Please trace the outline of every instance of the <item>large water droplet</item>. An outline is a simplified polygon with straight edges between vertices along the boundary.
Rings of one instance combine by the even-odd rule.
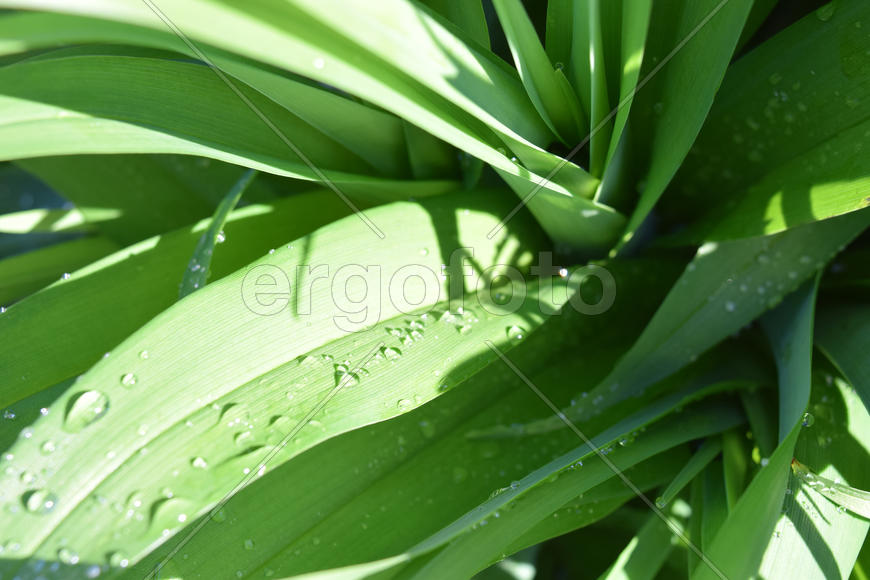
[[[105,415],[109,407],[109,400],[103,393],[93,390],[89,390],[78,393],[72,397],[67,405],[63,426],[66,431],[75,433],[82,430]]]
[[[45,514],[51,512],[57,504],[58,499],[56,495],[45,489],[38,489],[26,492],[22,497],[25,508],[31,513],[38,514]]]
[[[810,427],[814,424],[815,420],[814,416],[808,412],[803,414],[802,419],[802,426],[806,427]]]
[[[410,410],[413,405],[413,401],[404,397],[403,399],[398,400],[397,404],[397,408],[401,411],[406,411]]]
[[[127,387],[131,387],[135,385],[137,381],[136,375],[132,373],[125,373],[121,378],[121,384]]]

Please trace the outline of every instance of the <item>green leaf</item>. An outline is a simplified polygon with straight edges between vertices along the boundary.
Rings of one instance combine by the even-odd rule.
[[[772,532],[781,513],[781,507],[789,474],[789,465],[801,427],[798,423],[772,455],[768,464],[756,475],[719,530],[709,548],[704,548],[706,555],[726,578],[749,578],[757,571],[762,559],[766,542]],[[707,566],[700,564],[691,576],[692,580],[722,577]],[[732,557],[739,552],[740,558]]]
[[[497,13],[509,45],[515,63],[526,90],[537,111],[563,143],[570,144],[578,142],[587,124],[577,125],[574,111],[580,106],[575,95],[559,85],[554,69],[520,0],[495,0],[493,5]]]
[[[93,231],[93,226],[89,224],[80,210],[76,208],[70,209],[44,209],[40,208],[9,213],[0,215],[0,233],[22,234],[31,233],[89,233]],[[108,209],[94,209],[95,221],[110,219],[117,216],[118,212]]]
[[[0,279],[3,283],[0,287],[0,304],[7,305],[28,295],[74,271],[117,250],[119,246],[112,241],[103,237],[86,237],[62,242],[21,254],[16,255],[0,260]]]
[[[456,248],[471,247],[481,269],[498,262],[522,265],[539,234],[533,227],[522,231],[519,224],[490,241],[486,236],[503,204],[495,197],[481,198],[479,208],[464,202],[466,195],[436,197],[430,204],[399,203],[370,210],[371,219],[380,223],[388,239],[378,238],[358,216],[348,216],[188,296],[151,320],[67,389],[31,427],[40,439],[21,438],[9,450],[29,470],[52,469],[63,477],[49,478],[43,485],[58,498],[50,511],[35,509],[3,514],[3,528],[18,530],[22,553],[53,559],[64,538],[77,537],[82,561],[100,560],[116,538],[114,524],[106,517],[95,527],[89,507],[93,495],[142,493],[150,512],[145,522],[134,521],[123,551],[136,560],[166,538],[163,529],[179,529],[185,520],[206,513],[214,504],[263,472],[266,462],[273,468],[326,438],[407,412],[478,372],[494,355],[483,342],[465,340],[469,331],[506,349],[518,341],[518,332],[530,332],[558,307],[529,287],[529,298],[518,311],[482,302],[462,313],[446,312],[435,272]],[[396,271],[405,266],[430,269],[434,282],[411,276],[404,285],[404,300],[416,302],[412,309],[389,289]],[[363,278],[366,286],[347,282],[365,275],[346,253],[348,248],[379,265],[376,277]],[[32,493],[33,483],[5,473],[3,488],[13,498]],[[264,274],[276,281],[281,269],[291,281],[283,300],[281,287],[259,290]],[[326,265],[339,284],[310,284],[316,265]],[[46,455],[39,448],[43,438],[53,439],[57,452]],[[557,279],[554,297],[565,294],[569,281]],[[353,305],[377,289],[363,311]],[[458,236],[453,242],[443,235],[452,224]],[[105,441],[111,441],[112,457],[106,458]],[[298,289],[293,303],[289,299],[289,287]],[[353,272],[342,279],[337,269]],[[188,453],[177,453],[182,440]],[[160,491],[169,486],[172,498]],[[326,415],[318,414],[328,401]]]
[[[602,580],[651,580],[656,577],[673,547],[672,538],[672,530],[658,514],[652,514],[638,531],[636,535],[614,563],[611,569],[599,578]],[[670,518],[670,525],[680,528],[680,524],[674,519]]]
[[[825,497],[823,489],[828,486],[832,489],[846,488],[850,485],[866,488],[870,483],[867,450],[863,443],[870,432],[870,417],[850,385],[835,374],[831,375],[828,366],[816,364],[813,376],[813,390],[810,408],[813,417],[802,430],[795,452],[795,459],[782,515],[769,541],[759,573],[766,578],[778,577],[790,570],[801,570],[801,576],[810,579],[848,577],[868,530],[868,521]],[[804,470],[812,468],[813,476],[808,478],[809,472],[794,469],[799,463]],[[794,476],[798,471],[806,475],[801,478]],[[819,487],[821,480],[831,482]]]
[[[782,303],[763,317],[761,322],[771,344],[777,366],[779,387],[779,442],[784,441],[792,426],[797,423],[806,410],[810,398],[813,339],[813,325],[816,297],[820,275],[816,275],[815,279],[808,280],[797,290],[785,298]]]
[[[692,455],[690,459],[662,493],[660,497],[656,499],[656,504],[661,508],[668,504],[679,494],[681,490],[693,480],[706,466],[711,460],[719,454],[722,448],[720,439],[707,439],[697,451]]]
[[[870,19],[870,6],[859,0],[842,0],[825,20],[812,13],[741,58],[728,71],[706,124],[666,199],[668,211],[681,216],[693,215],[692,224],[680,240],[722,240],[777,232],[789,227],[853,211],[867,205],[868,188],[866,155],[861,153],[870,125],[870,87],[866,82],[866,71],[870,69],[870,33],[855,24]]]
[[[247,170],[228,192],[218,205],[207,229],[199,239],[183,276],[179,291],[179,299],[183,298],[198,289],[206,285],[212,258],[216,244],[226,241],[223,229],[229,215],[235,208],[244,192],[253,180],[257,173],[252,170]]]
[[[632,122],[641,133],[650,136],[644,144],[649,161],[639,201],[627,224],[623,244],[631,238],[657,202],[684,159],[703,124],[730,59],[752,4],[752,0],[732,0],[724,3],[719,0],[683,1],[675,3],[654,4],[649,28],[660,32],[651,36],[644,57],[643,77],[657,71],[634,101]],[[697,71],[705,71],[701,77]]]
[[[844,303],[840,304],[826,304],[819,310],[816,322],[816,344],[826,356],[843,374],[854,387],[863,401],[866,408],[870,410],[870,367],[866,354],[870,348],[870,306],[863,304]]]
[[[71,274],[70,279],[60,281],[14,305],[0,319],[0,344],[6,353],[0,372],[0,408],[11,403],[83,372],[108,351],[145,323],[177,300],[178,282],[199,239],[209,222],[205,220],[198,224],[135,244]],[[225,231],[229,239],[212,262],[212,280],[222,278],[274,248],[333,220],[347,215],[350,210],[330,191],[319,191],[292,197],[271,206],[256,205],[238,210],[230,216]],[[40,347],[31,349],[13,348],[20,340]]]
[[[603,20],[601,0],[584,0],[580,5],[586,4],[586,19],[589,30],[589,39],[588,54],[591,84],[590,107],[590,120],[589,125],[591,129],[589,145],[590,159],[590,173],[595,176],[602,176],[608,147],[611,140],[612,128],[612,119],[610,115],[610,103],[608,94],[606,66],[605,62]]]

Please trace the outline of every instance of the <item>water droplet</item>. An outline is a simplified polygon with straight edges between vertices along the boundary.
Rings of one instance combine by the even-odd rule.
[[[253,540],[251,539],[246,539],[244,542],[244,548],[247,550],[253,550],[255,549],[255,545]]]
[[[149,354],[148,350],[143,350],[139,353],[139,357],[142,359],[147,359],[149,358]]]
[[[3,413],[3,418],[6,420],[15,420],[16,416],[15,412],[11,410],[5,410]]]
[[[62,279],[65,280],[71,279],[69,278],[71,277],[70,273],[63,273],[62,275]]]
[[[413,401],[404,397],[403,399],[398,400],[397,404],[397,408],[402,412],[407,411],[413,406]]]
[[[63,425],[64,429],[69,432],[79,432],[102,417],[107,413],[109,406],[109,400],[103,393],[93,390],[89,390],[78,393],[72,397],[68,403]]]
[[[325,62],[324,58],[320,57],[318,57],[313,60],[313,65],[316,69],[321,70],[325,67]]]
[[[193,467],[199,469],[208,469],[208,464],[204,458],[198,456],[194,458],[190,462]]]
[[[725,304],[725,310],[729,312],[734,312],[736,308],[736,306],[734,302],[730,301],[726,301]]]
[[[468,472],[465,468],[457,466],[453,470],[452,476],[454,483],[461,483],[466,480],[468,476]]]
[[[526,332],[523,328],[515,325],[513,325],[507,328],[507,335],[511,342],[516,343],[521,341],[525,338]]]
[[[42,408],[40,408],[40,413],[42,416],[46,416],[48,415],[50,411],[48,408],[44,407]]]
[[[667,504],[668,503],[664,501],[664,498],[660,496],[655,499],[655,504],[657,508],[661,509],[665,508]]]
[[[219,231],[216,237],[216,243],[222,243],[226,241],[226,236],[224,232],[223,231]]]
[[[95,564],[88,567],[85,571],[86,577],[91,579],[99,577],[102,570],[100,566]]]
[[[46,440],[41,444],[40,448],[40,452],[44,455],[48,455],[52,453],[56,450],[56,444],[51,440]]]
[[[426,256],[430,253],[429,252],[428,248],[421,248],[419,253],[420,253],[421,256]]]
[[[108,562],[111,567],[118,568],[124,568],[128,567],[129,563],[129,559],[121,552],[116,551],[110,553],[108,557]]]
[[[783,77],[780,73],[776,72],[775,72],[770,75],[768,79],[771,85],[776,85],[781,82]]]
[[[808,412],[803,414],[802,421],[802,426],[806,427],[810,427],[814,424],[815,420],[814,416]]]
[[[226,512],[222,509],[220,509],[212,515],[211,519],[217,523],[221,523],[227,520]]]
[[[45,489],[37,489],[26,492],[22,497],[25,508],[31,513],[38,514],[45,514],[51,512],[57,504],[58,499],[56,495]]]
[[[387,347],[382,347],[380,350],[382,356],[388,360],[394,361],[399,359],[402,354],[400,350],[395,348]]]
[[[135,385],[137,381],[137,377],[132,373],[125,373],[121,378],[121,384],[125,386],[130,387]]]
[[[70,565],[76,565],[79,561],[79,557],[77,553],[67,547],[63,547],[58,550],[57,555],[59,561],[65,564]]]

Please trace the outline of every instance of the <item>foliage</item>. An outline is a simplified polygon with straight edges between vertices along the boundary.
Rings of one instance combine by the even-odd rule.
[[[739,0],[259,0],[233,4],[224,0],[0,0],[0,350],[0,578],[631,578],[867,578],[870,432],[870,233],[870,4],[862,0],[819,3]]]

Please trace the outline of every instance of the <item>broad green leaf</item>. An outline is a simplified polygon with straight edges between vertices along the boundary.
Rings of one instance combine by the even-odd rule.
[[[817,275],[784,299],[782,303],[763,317],[761,322],[771,344],[778,370],[779,398],[779,442],[783,442],[792,427],[800,419],[809,403],[811,387],[811,374],[813,343],[813,325],[816,297],[820,275]]]
[[[721,441],[717,438],[712,438],[706,440],[702,445],[691,457],[685,464],[678,474],[668,485],[662,493],[660,497],[656,499],[656,504],[661,508],[669,504],[682,490],[687,485],[701,472],[712,459],[718,455],[722,448]]]
[[[153,317],[176,301],[179,280],[202,232],[209,226],[206,220],[192,226],[135,244],[71,274],[70,279],[60,281],[16,304],[0,317],[0,342],[5,353],[4,363],[0,368],[0,408],[18,400],[83,372],[104,354]],[[218,280],[274,248],[333,220],[348,215],[349,209],[330,191],[319,191],[292,197],[271,206],[250,206],[232,213],[225,229],[228,240],[212,263],[212,280]],[[14,348],[20,341],[33,345],[30,349]]]
[[[58,498],[51,511],[27,509],[3,516],[4,526],[19,530],[22,553],[53,557],[70,534],[80,539],[82,561],[101,559],[114,538],[114,523],[94,527],[88,506],[92,495],[142,493],[150,511],[146,522],[132,521],[126,548],[130,558],[138,558],[188,519],[199,515],[264,471],[266,461],[275,466],[326,438],[406,412],[474,374],[494,356],[483,342],[465,340],[469,331],[507,349],[555,310],[552,301],[538,303],[534,285],[519,312],[486,302],[460,313],[446,312],[436,271],[458,247],[473,247],[475,261],[484,269],[497,262],[522,265],[539,232],[513,229],[490,241],[486,236],[501,208],[496,198],[480,198],[483,210],[462,201],[467,195],[458,194],[423,204],[399,203],[370,210],[371,219],[380,222],[387,239],[378,238],[357,216],[348,216],[194,293],[158,315],[99,362],[50,406],[49,412],[30,427],[40,438],[52,438],[57,451],[45,456],[35,438],[22,438],[10,450],[20,464],[38,472],[43,465],[59,475],[37,483]],[[4,489],[12,498],[32,494],[37,484],[5,473]],[[416,267],[417,276],[406,279],[401,296],[390,290],[396,271]],[[281,286],[260,290],[262,275],[278,283],[281,270],[291,280],[283,298]],[[332,284],[312,284],[318,264],[333,272]],[[371,270],[352,261],[358,254],[379,265]],[[444,239],[444,228],[456,227],[457,240]],[[319,415],[321,424],[298,430]],[[183,440],[190,456],[176,453]],[[323,416],[318,412],[341,390]],[[557,283],[564,297],[569,279]],[[406,380],[412,367],[418,380]],[[103,444],[111,441],[110,459]],[[283,439],[297,433],[290,446]],[[171,498],[160,490],[172,488]],[[363,284],[347,282],[356,276]],[[289,288],[297,288],[291,302]],[[364,311],[356,306],[367,300]]]
[[[721,578],[722,573],[728,578],[748,578],[756,573],[763,557],[766,539],[770,536],[781,513],[781,507],[789,475],[789,465],[801,427],[798,423],[772,455],[768,464],[756,475],[719,530],[709,548],[705,547],[705,554],[719,569],[720,575],[703,563],[698,565],[691,577],[694,580]],[[733,556],[739,552],[739,559]]]
[[[223,228],[229,215],[235,208],[246,189],[257,175],[253,170],[247,170],[226,194],[218,205],[206,231],[201,235],[183,276],[179,290],[179,298],[183,298],[198,289],[206,285],[212,258],[216,244],[225,242],[225,235]]]
[[[776,232],[796,225],[852,211],[867,205],[868,188],[866,155],[861,154],[870,124],[870,89],[865,71],[870,70],[870,31],[855,24],[870,19],[870,6],[860,0],[841,0],[822,18],[812,13],[743,57],[729,69],[704,128],[672,187],[673,194],[664,199],[669,212],[682,216],[693,214],[693,223],[681,239],[728,239]]]
[[[570,63],[571,53],[572,27],[572,0],[549,0],[547,4],[547,10],[545,32],[545,47],[547,55],[557,69],[560,64],[563,68]]]
[[[752,0],[684,0],[674,3],[654,3],[649,28],[660,32],[651,36],[644,55],[643,77],[654,73],[646,87],[639,92],[632,108],[632,124],[637,120],[641,133],[648,136],[642,147],[647,148],[648,163],[638,204],[629,219],[622,242],[628,241],[650,212],[682,163],[703,124],[730,59],[752,4]],[[705,71],[701,77],[697,71]]]
[[[552,435],[547,446],[532,438],[506,443],[469,439],[466,433],[499,422],[524,422],[541,412],[541,401],[501,362],[470,378],[467,383],[401,417],[332,439],[270,472],[239,493],[225,507],[226,524],[209,523],[171,560],[172,568],[183,574],[219,575],[228,568],[253,575],[270,570],[278,577],[377,560],[406,550],[481,503],[492,494],[577,445],[576,435],[567,430]],[[564,372],[591,386],[625,347],[624,328],[637,328],[649,314],[673,277],[667,261],[626,260],[607,265],[622,288],[645,289],[637,301],[617,301],[611,310],[599,316],[584,316],[571,310],[559,317],[552,317],[541,331],[530,335],[510,352],[511,356],[554,401],[567,402],[574,386],[563,380]],[[518,538],[517,550],[563,530],[542,525]],[[131,572],[133,577],[147,575],[177,541],[172,540]],[[659,476],[628,471],[628,476],[643,488]],[[249,550],[225,529],[228,524],[242,537],[252,539],[257,549]],[[265,522],[281,521],[282,534],[272,534]],[[671,461],[662,457],[663,473],[675,473]],[[606,419],[615,422],[620,418],[613,414]],[[556,364],[570,360],[569,368]],[[286,482],[294,482],[290,494]],[[413,488],[413,494],[400,491]]]
[[[534,580],[536,573],[535,561],[539,551],[540,546],[532,546],[505,559],[495,564],[484,570],[475,576],[473,580]]]
[[[0,305],[8,305],[69,274],[71,272],[118,250],[118,245],[105,237],[95,236],[66,241],[0,260]]]
[[[571,145],[579,141],[588,124],[577,125],[574,112],[580,105],[575,95],[566,91],[560,86],[554,71],[554,67],[541,44],[536,31],[520,0],[495,0],[493,4],[498,16],[509,45],[513,59],[525,88],[537,111],[563,143]]]
[[[866,489],[870,482],[867,441],[870,430],[870,416],[848,383],[829,373],[826,365],[816,364],[813,376],[813,390],[810,411],[813,417],[802,430],[795,452],[795,460],[787,491],[783,514],[769,540],[759,573],[765,578],[775,578],[799,569],[803,579],[848,577],[868,530],[868,521],[826,498],[824,488],[829,486],[833,489],[857,486]],[[812,469],[813,477],[796,478],[794,468],[800,464],[805,469]],[[829,484],[818,486],[821,480],[829,480]]]

